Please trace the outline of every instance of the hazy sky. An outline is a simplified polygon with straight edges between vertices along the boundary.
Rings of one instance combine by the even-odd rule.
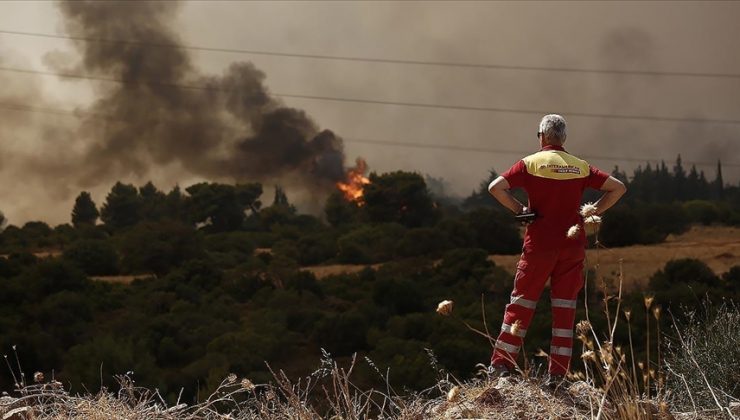
[[[676,2],[510,2],[191,2],[183,2],[169,24],[185,45],[306,54],[523,66],[666,72],[739,74],[740,3]],[[671,165],[679,152],[685,161],[713,162],[722,158],[726,182],[737,183],[740,175],[740,124],[730,124],[595,118],[568,115],[574,113],[657,116],[675,118],[740,120],[740,77],[704,77],[609,74],[410,65],[266,56],[192,50],[193,61],[201,73],[221,75],[233,61],[250,61],[267,75],[265,82],[273,94],[293,94],[524,110],[544,110],[563,114],[569,122],[568,150],[576,155],[613,157],[588,160],[608,171],[616,165],[630,170],[639,163],[619,160],[623,157],[650,160],[663,157]],[[466,194],[477,186],[491,168],[502,172],[520,156],[513,154],[396,147],[353,142],[364,139],[523,151],[536,150],[537,114],[420,108],[285,98],[286,105],[304,109],[321,128],[329,128],[344,139],[349,163],[357,156],[366,157],[371,169],[382,172],[401,168],[445,178],[454,194]],[[1,209],[15,225],[35,218],[58,224],[68,220],[73,198],[83,188],[68,181],[60,168],[55,173],[53,159],[74,159],[74,153],[56,153],[56,147],[82,151],[90,139],[75,135],[75,118],[1,109],[0,143]],[[106,88],[103,83],[0,71],[0,102],[82,110]],[[48,64],[67,61],[75,51],[70,41],[0,33],[0,67],[54,71]],[[0,30],[64,35],[63,18],[55,2],[1,2]],[[152,166],[148,174],[116,174],[91,181],[86,187],[100,204],[115,178],[140,184],[151,178],[161,188],[187,184],[201,178],[180,168]],[[701,165],[711,180],[715,174],[714,165]],[[67,132],[49,144],[49,132]],[[121,18],[136,4],[121,5]]]

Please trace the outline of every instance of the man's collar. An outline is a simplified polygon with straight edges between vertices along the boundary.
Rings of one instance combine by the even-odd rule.
[[[556,145],[546,145],[540,149],[542,150],[540,151],[556,150],[561,151],[565,151],[565,150],[562,146]]]

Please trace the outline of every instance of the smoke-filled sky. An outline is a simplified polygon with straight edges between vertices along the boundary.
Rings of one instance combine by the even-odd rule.
[[[501,172],[518,158],[517,154],[401,147],[355,142],[361,139],[520,151],[536,150],[537,114],[425,108],[302,99],[278,96],[285,94],[556,112],[564,114],[569,124],[568,150],[576,155],[606,157],[587,160],[609,171],[616,164],[629,171],[640,162],[620,160],[664,158],[671,166],[678,152],[688,162],[724,161],[725,182],[737,183],[740,176],[740,124],[596,118],[568,114],[586,113],[698,119],[740,120],[740,77],[698,77],[469,68],[255,55],[122,44],[103,44],[0,33],[0,106],[0,199],[0,208],[14,225],[39,218],[53,224],[67,221],[74,198],[82,188],[91,191],[99,205],[115,179],[141,185],[150,179],[164,189],[201,180],[239,181],[260,180],[268,187],[281,182],[306,209],[316,210],[341,169],[362,155],[376,172],[405,169],[444,178],[451,193],[463,195],[474,189],[492,167]],[[618,3],[484,2],[188,2],[179,3],[0,2],[0,30],[272,52],[514,66],[739,75],[740,3],[638,2]],[[117,83],[12,72],[6,69],[27,69],[121,80]],[[77,111],[77,117],[7,109],[8,105]],[[716,171],[712,164],[699,166],[713,180]],[[169,84],[207,87],[185,90]]]

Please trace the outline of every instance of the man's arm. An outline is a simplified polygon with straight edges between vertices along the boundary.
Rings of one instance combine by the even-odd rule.
[[[597,209],[596,214],[600,215],[610,208],[623,196],[627,189],[625,185],[620,181],[612,176],[610,176],[603,184],[600,190],[606,192],[595,204]]]
[[[490,183],[488,189],[490,194],[500,202],[505,207],[512,211],[514,214],[521,214],[525,206],[515,198],[509,191],[510,184],[504,177],[500,176]]]

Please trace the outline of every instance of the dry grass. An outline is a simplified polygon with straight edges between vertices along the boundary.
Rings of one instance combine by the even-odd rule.
[[[311,420],[317,419],[348,420],[376,419],[419,420],[438,420],[472,418],[499,420],[542,419],[612,420],[663,419],[735,419],[740,407],[684,413],[672,413],[662,396],[651,398],[639,393],[636,380],[630,374],[624,354],[606,341],[599,344],[583,334],[589,330],[582,325],[578,335],[585,347],[596,350],[584,353],[585,372],[553,389],[547,386],[545,378],[531,370],[523,371],[520,376],[503,378],[488,377],[483,370],[480,378],[462,383],[438,369],[440,379],[434,387],[416,394],[399,396],[388,383],[387,378],[370,360],[366,360],[387,383],[380,389],[361,390],[351,380],[356,359],[346,368],[339,367],[326,352],[320,368],[307,377],[292,382],[282,371],[273,372],[274,383],[257,385],[231,374],[221,384],[216,391],[203,402],[193,405],[178,402],[169,406],[157,392],[138,387],[126,376],[118,377],[119,389],[115,393],[104,389],[94,395],[71,395],[56,381],[44,382],[40,374],[35,375],[42,383],[23,385],[25,375],[16,375],[18,384],[12,396],[5,394],[0,400],[0,417],[4,420],[56,419],[85,420],[121,419],[132,420],[160,420],[231,419],[235,420],[280,419]]]

